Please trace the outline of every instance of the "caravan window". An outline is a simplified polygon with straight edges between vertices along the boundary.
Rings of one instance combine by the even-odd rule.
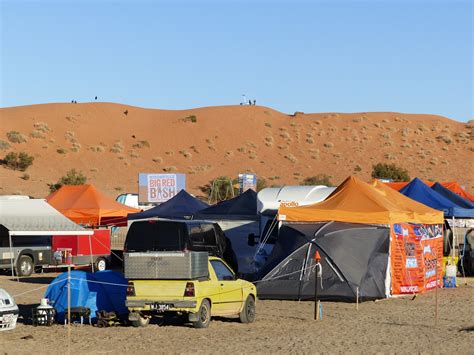
[[[216,238],[214,229],[212,224],[203,224],[201,225],[201,229],[203,236],[204,244],[207,246],[215,246],[216,244]]]

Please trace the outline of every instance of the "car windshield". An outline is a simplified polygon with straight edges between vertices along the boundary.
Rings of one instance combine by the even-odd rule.
[[[186,239],[186,227],[183,223],[167,221],[143,221],[132,223],[128,232],[125,244],[126,251],[142,252],[147,251],[161,251],[184,250]]]

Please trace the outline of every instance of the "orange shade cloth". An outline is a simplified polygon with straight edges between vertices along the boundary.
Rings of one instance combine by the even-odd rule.
[[[124,205],[103,194],[92,185],[87,184],[85,185],[67,185],[63,186],[58,190],[49,195],[46,199],[48,203],[67,217],[75,222],[79,224],[95,226],[105,224],[106,220],[111,221],[115,219],[119,220],[131,213],[139,212],[140,210]]]
[[[389,224],[406,222],[411,223],[438,224],[443,222],[443,212],[431,208],[412,200],[392,189],[386,187],[381,183],[377,181],[371,185],[355,177],[348,177],[326,200],[312,205],[297,207],[287,207],[281,206],[278,211],[278,220],[301,222],[311,222],[334,221],[354,223],[379,224]]]

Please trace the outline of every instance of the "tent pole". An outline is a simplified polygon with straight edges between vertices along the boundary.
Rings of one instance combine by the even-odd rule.
[[[67,314],[68,322],[68,354],[72,353],[71,352],[70,349],[71,339],[71,295],[70,290],[71,276],[70,271],[71,273],[71,266],[72,265],[68,264],[68,283],[67,294],[68,310]]]
[[[9,236],[10,255],[11,264],[11,268],[12,278],[15,278],[14,265],[14,256],[12,242],[12,237],[9,230],[8,234]],[[19,283],[19,280],[18,275],[16,278]]]
[[[437,328],[438,324],[438,285],[438,258],[436,258],[436,271],[435,275],[436,278],[435,283],[436,281],[435,296],[435,325]]]
[[[92,246],[91,239],[91,235],[88,236],[89,242],[90,253],[91,265],[91,269],[93,273],[94,271],[94,265],[92,253]]]

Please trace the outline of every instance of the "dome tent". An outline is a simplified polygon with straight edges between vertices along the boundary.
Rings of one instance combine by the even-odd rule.
[[[283,226],[271,255],[263,269],[258,287],[259,297],[264,298],[297,299],[306,299],[314,296],[314,264],[313,257],[317,251],[322,255],[321,263],[323,270],[323,299],[355,300],[357,289],[361,299],[374,299],[396,294],[419,292],[433,288],[440,280],[441,272],[434,272],[436,265],[428,270],[424,258],[442,257],[443,246],[442,229],[443,218],[442,213],[415,202],[379,183],[369,184],[350,176],[325,200],[317,204],[300,207],[280,207],[278,217]]]

